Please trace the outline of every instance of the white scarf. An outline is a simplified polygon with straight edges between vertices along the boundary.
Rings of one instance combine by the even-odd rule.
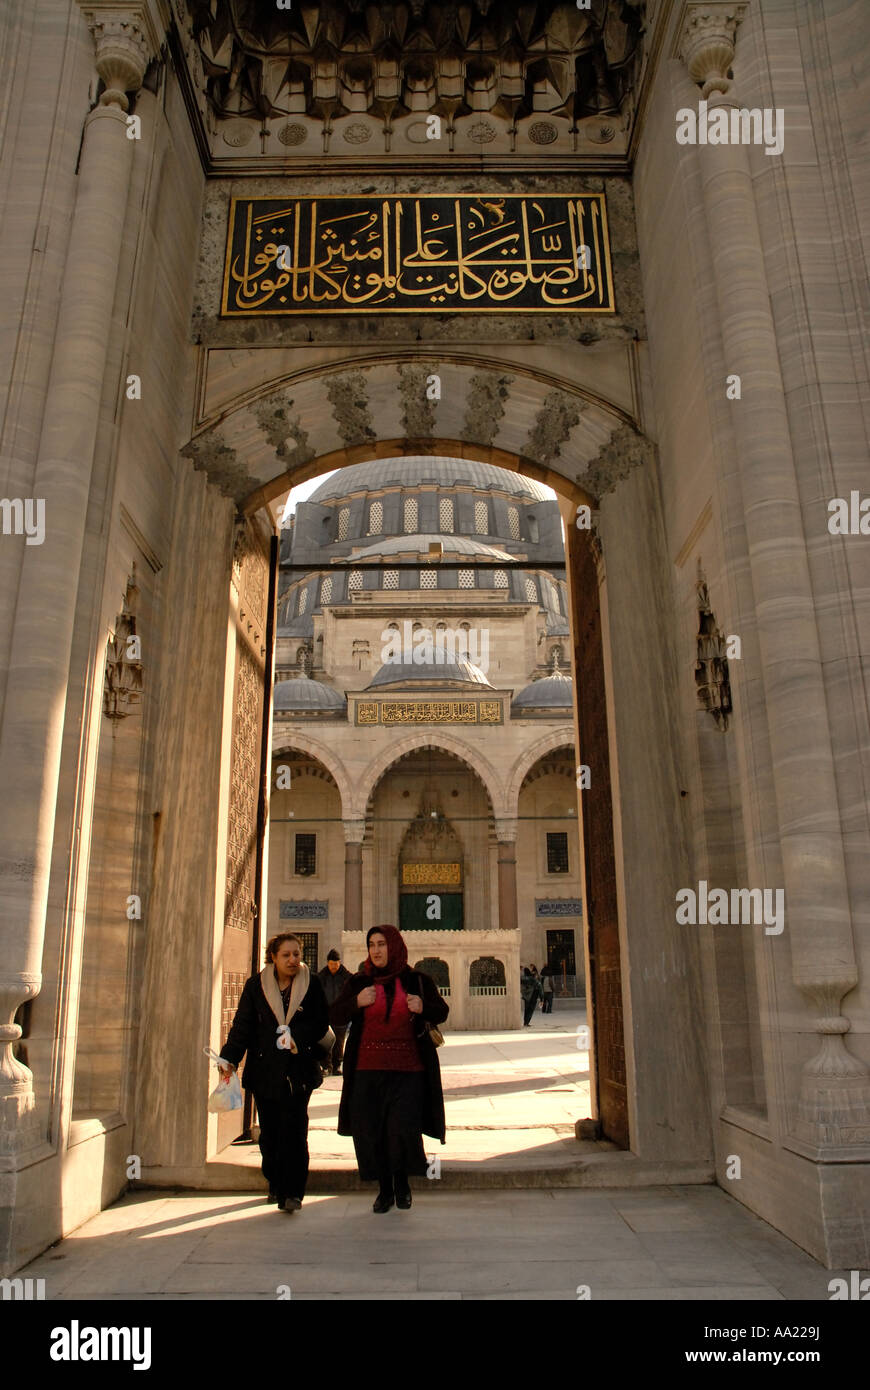
[[[261,986],[265,997],[278,1022],[276,1047],[298,1053],[298,1048],[293,1038],[289,1025],[291,1020],[299,1008],[308,990],[310,981],[310,971],[308,965],[301,961],[298,971],[293,978],[288,1007],[285,1011],[273,964],[268,963],[260,973]]]

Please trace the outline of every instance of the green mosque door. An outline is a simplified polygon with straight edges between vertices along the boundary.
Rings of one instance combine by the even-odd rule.
[[[463,892],[446,892],[433,888],[428,892],[400,892],[400,930],[461,930],[463,926]],[[440,918],[432,914],[440,909]],[[432,901],[437,898],[437,905]]]

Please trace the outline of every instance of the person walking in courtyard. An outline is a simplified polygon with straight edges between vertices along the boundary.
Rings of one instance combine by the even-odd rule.
[[[346,1027],[337,1025],[332,1016],[333,1007],[352,977],[351,972],[342,965],[339,951],[333,947],[328,953],[326,967],[318,973],[317,978],[320,982],[330,1011],[330,1024],[336,1037],[330,1060],[331,1075],[341,1075],[341,1071]]]
[[[367,935],[368,956],[360,973],[353,977],[334,1007],[333,1016],[338,1025],[349,1024],[345,1051],[338,1134],[352,1136],[361,1180],[380,1183],[372,1211],[385,1214],[394,1205],[407,1210],[412,1204],[409,1176],[426,1176],[427,1162],[422,1139],[424,1133],[445,1142],[445,1116],[438,1056],[427,1025],[439,1025],[450,1012],[431,976],[408,967],[407,949],[401,934],[392,924],[371,927]]]
[[[265,969],[247,979],[221,1057],[222,1073],[236,1068],[247,1054],[242,1085],[254,1094],[258,1110],[263,1174],[269,1184],[269,1201],[276,1201],[279,1211],[292,1212],[302,1207],[309,1169],[308,1130],[308,1104],[311,1092],[323,1082],[319,1062],[327,1058],[333,1042],[326,999],[320,983],[302,960],[302,942],[292,933],[279,933],[267,943]]]
[[[554,994],[553,968],[549,963],[542,968],[540,976],[540,981],[543,994],[542,1011],[545,1015],[552,1013]]]
[[[540,985],[533,968],[525,967],[521,979],[520,989],[524,1012],[524,1026],[529,1026],[540,994]]]

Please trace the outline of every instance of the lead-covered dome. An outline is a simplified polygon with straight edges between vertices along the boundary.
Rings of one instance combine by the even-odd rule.
[[[301,676],[296,678],[277,682],[274,688],[274,710],[277,714],[281,712],[334,714],[346,712],[347,703],[345,697],[337,691],[326,685],[307,676]]]
[[[510,470],[470,460],[429,456],[406,456],[392,459],[380,459],[343,468],[327,480],[308,497],[309,502],[321,503],[351,496],[362,491],[386,489],[392,486],[407,489],[431,483],[442,487],[464,486],[484,491],[499,490],[520,498],[536,501],[552,501],[551,490],[544,485]]]
[[[517,714],[537,712],[560,711],[571,708],[573,704],[573,678],[559,670],[551,675],[533,682],[520,691],[515,697],[512,703],[512,712]]]

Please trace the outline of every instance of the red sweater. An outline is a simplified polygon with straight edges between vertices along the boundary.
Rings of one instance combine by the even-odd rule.
[[[364,1009],[363,1028],[357,1063],[357,1070],[424,1071],[413,1029],[413,1016],[408,1008],[406,992],[398,978],[395,982],[395,995],[389,1021],[386,1017],[386,993],[383,985],[375,981],[376,1001]]]

